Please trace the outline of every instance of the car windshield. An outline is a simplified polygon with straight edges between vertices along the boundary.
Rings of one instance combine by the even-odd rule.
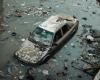
[[[53,33],[43,29],[39,27],[38,26],[32,34],[32,40],[33,38],[36,42],[46,45],[50,45],[53,39],[53,35],[55,35]]]

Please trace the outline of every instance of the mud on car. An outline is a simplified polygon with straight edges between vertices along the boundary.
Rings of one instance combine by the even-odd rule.
[[[47,20],[42,23],[37,27],[36,28],[33,32],[31,32],[30,36],[23,42],[20,48],[15,54],[16,57],[20,60],[26,63],[36,64],[39,63],[44,62],[50,55],[55,54],[55,51],[61,48],[60,47],[60,46],[65,44],[66,42],[72,34],[74,34],[75,31],[77,31],[79,22],[76,18],[70,16],[62,15],[56,15],[49,17]]]

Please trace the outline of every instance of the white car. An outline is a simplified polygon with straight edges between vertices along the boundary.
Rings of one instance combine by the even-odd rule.
[[[60,49],[77,30],[78,28],[79,21],[75,18],[70,16],[60,15],[56,15],[52,16],[42,23],[37,27],[36,28],[30,35],[28,39],[24,41],[20,48],[15,54],[15,55],[19,60],[24,62],[27,63],[35,64],[39,64],[47,60],[49,57],[57,52],[57,50],[61,50]]]

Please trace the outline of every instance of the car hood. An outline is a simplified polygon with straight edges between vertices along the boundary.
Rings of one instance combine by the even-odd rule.
[[[15,57],[16,56],[21,60],[25,62],[34,63],[36,63],[41,60],[43,56],[45,56],[50,48],[51,47],[48,47],[44,48],[46,47],[41,47],[37,44],[30,42],[32,41],[26,40],[21,46],[21,48],[15,53]]]

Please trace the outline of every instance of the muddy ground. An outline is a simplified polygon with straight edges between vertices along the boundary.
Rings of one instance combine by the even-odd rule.
[[[6,27],[6,31],[1,35],[0,36],[0,80],[92,80],[94,76],[90,74],[83,71],[82,70],[83,67],[86,63],[80,60],[80,56],[85,48],[86,47],[83,41],[82,41],[84,36],[86,35],[85,33],[89,34],[88,33],[88,32],[91,28],[94,29],[98,29],[99,31],[100,21],[100,10],[99,3],[95,0],[50,0],[5,0],[3,5],[4,9],[4,22],[2,25]],[[77,32],[69,42],[56,54],[46,63],[40,66],[35,67],[24,64],[17,60],[13,55],[14,54],[16,50],[18,50],[23,41],[23,39],[26,39],[29,34],[29,32],[32,32],[36,26],[46,19],[50,16],[59,13],[64,13],[68,15],[74,16],[78,19],[80,23],[79,28]],[[17,34],[14,37],[12,34],[13,32]]]

